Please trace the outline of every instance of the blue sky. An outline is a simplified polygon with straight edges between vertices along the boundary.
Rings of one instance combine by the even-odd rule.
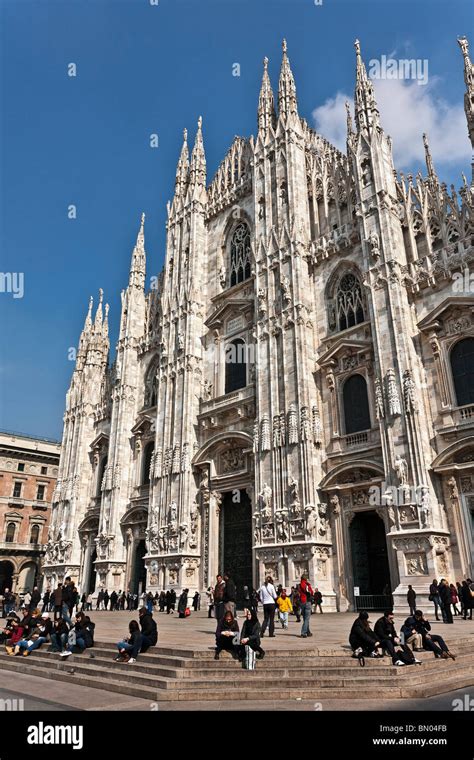
[[[442,179],[460,185],[460,171],[469,172],[470,149],[462,109],[464,89],[461,54],[455,38],[473,31],[472,3],[459,0],[342,2],[327,0],[317,7],[313,0],[160,0],[156,6],[145,0],[1,0],[1,161],[0,212],[1,272],[24,272],[24,298],[0,292],[0,428],[60,438],[65,394],[73,368],[67,351],[77,344],[89,297],[102,287],[111,307],[111,338],[116,342],[121,290],[126,284],[130,257],[142,210],[146,212],[148,279],[162,268],[165,240],[166,201],[171,197],[184,126],[193,141],[197,117],[202,114],[209,181],[235,135],[255,135],[257,103],[264,55],[269,56],[272,84],[277,89],[282,37],[286,37],[297,88],[300,113],[329,138],[340,142],[343,97],[352,96],[354,85],[354,39],[359,36],[365,61],[385,55],[429,60],[429,84],[423,87],[414,82],[374,83],[381,96],[382,125],[385,108],[400,168],[420,168],[422,131],[432,134],[434,159]],[[67,76],[69,63],[77,64],[77,77]],[[150,135],[157,133],[160,147],[150,148]],[[68,219],[68,205],[77,207],[77,219]],[[240,77],[233,76],[233,63],[240,63]]]

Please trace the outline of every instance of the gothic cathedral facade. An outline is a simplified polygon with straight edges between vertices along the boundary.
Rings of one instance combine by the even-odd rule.
[[[203,592],[223,569],[231,571],[241,596],[244,585],[256,587],[268,575],[289,589],[305,572],[324,595],[327,611],[356,608],[358,598],[383,600],[392,594],[395,606],[405,604],[408,583],[426,605],[430,580],[446,576],[452,582],[472,575],[474,491],[474,298],[469,288],[469,268],[474,262],[474,187],[464,178],[459,192],[439,181],[425,135],[426,176],[403,176],[395,171],[390,137],[383,130],[374,91],[357,43],[354,118],[347,105],[347,152],[339,152],[299,115],[294,79],[285,44],[275,104],[265,58],[256,138],[237,137],[208,185],[201,118],[190,157],[186,132],[177,168],[174,198],[168,206],[166,258],[163,270],[150,292],[145,290],[146,258],[142,218],[122,305],[116,360],[109,366],[108,309],[100,300],[94,316],[91,300],[67,397],[59,472],[44,566],[46,586],[71,574],[83,592],[103,587],[137,592],[172,588]],[[458,40],[464,58],[465,108],[470,139],[474,146],[474,74],[466,39]]]

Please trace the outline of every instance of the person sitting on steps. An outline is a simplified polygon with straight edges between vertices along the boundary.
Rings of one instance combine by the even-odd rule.
[[[143,642],[143,638],[137,621],[133,620],[129,622],[129,636],[124,638],[125,639],[116,645],[119,651],[118,655],[115,659],[115,661],[127,663],[134,663],[137,659]]]
[[[265,653],[260,644],[260,633],[261,629],[256,610],[254,609],[246,609],[245,614],[245,619],[242,627],[239,650],[238,652],[239,660],[243,661],[245,657],[245,647],[248,646],[256,652],[257,659],[264,659]]]
[[[233,655],[238,655],[239,637],[239,627],[231,611],[226,611],[223,617],[218,623],[216,631],[216,646],[214,659],[218,660],[221,651],[225,649]]]
[[[369,614],[365,611],[361,611],[358,617],[353,623],[349,637],[349,642],[353,652],[353,656],[358,656],[360,655],[374,657],[382,657],[381,644],[374,631],[370,627]]]
[[[440,635],[431,634],[431,625],[420,610],[416,610],[414,615],[415,621],[415,627],[420,636],[421,636],[423,649],[434,653],[435,658],[439,658],[446,659],[450,658],[455,661],[456,657],[452,654],[444,640]]]

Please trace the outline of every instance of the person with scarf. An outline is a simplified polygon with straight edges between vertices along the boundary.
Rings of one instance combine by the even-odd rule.
[[[231,611],[226,611],[224,615],[218,623],[216,631],[216,647],[214,659],[218,660],[221,651],[225,649],[233,654],[239,654],[239,645],[234,643],[234,639],[238,636],[239,630],[238,624]]]
[[[255,609],[251,608],[246,610],[246,616],[242,627],[241,634],[239,651],[238,652],[239,660],[243,661],[245,657],[245,647],[248,646],[256,652],[257,659],[263,659],[265,653],[260,644],[260,635],[261,627]]]

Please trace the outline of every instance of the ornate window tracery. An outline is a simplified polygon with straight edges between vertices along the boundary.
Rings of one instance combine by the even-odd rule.
[[[341,331],[365,321],[364,306],[361,285],[357,276],[352,272],[346,272],[341,278],[338,285],[336,295],[336,309],[338,329]]]
[[[251,259],[250,230],[246,223],[242,222],[237,225],[232,235],[230,246],[230,285],[231,287],[249,278],[251,274]]]

